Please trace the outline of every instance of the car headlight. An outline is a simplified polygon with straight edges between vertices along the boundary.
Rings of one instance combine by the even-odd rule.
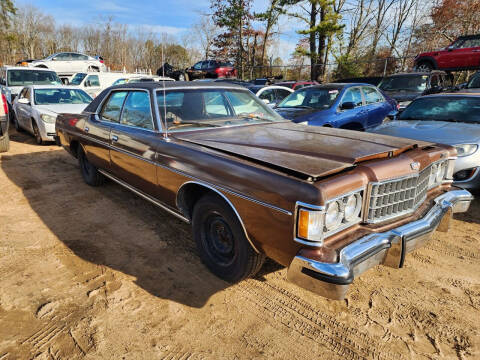
[[[55,123],[56,121],[56,116],[53,116],[45,114],[41,114],[40,116],[42,120],[46,123]]]
[[[301,204],[297,215],[297,240],[303,243],[308,242],[316,242],[323,243],[323,239],[360,222],[363,203],[363,198],[362,196],[363,190],[353,192],[328,201],[325,207],[321,208],[309,208],[309,205]]]
[[[461,145],[456,145],[455,148],[456,148],[458,157],[463,157],[471,155],[477,151],[478,149],[478,145],[476,144],[459,144]]]
[[[444,180],[448,179],[453,167],[454,162],[450,160],[444,160],[431,165],[430,170],[428,185],[429,189],[442,184]]]

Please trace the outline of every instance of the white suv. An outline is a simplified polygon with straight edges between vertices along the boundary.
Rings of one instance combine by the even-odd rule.
[[[62,53],[56,53],[42,60],[37,60],[30,63],[28,67],[47,68],[53,70],[60,75],[71,75],[78,72],[88,72],[86,71],[95,72],[106,71],[106,66],[101,58],[97,58],[82,54],[70,52],[66,52]]]

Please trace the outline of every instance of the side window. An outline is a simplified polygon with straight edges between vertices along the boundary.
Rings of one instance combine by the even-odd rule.
[[[23,88],[20,93],[19,95],[19,99],[23,98],[27,97],[25,96],[28,89],[29,88]]]
[[[210,117],[221,117],[229,115],[229,109],[227,103],[223,94],[219,92],[215,92],[205,92],[204,94],[205,110],[206,114]]]
[[[364,105],[363,104],[362,96],[360,88],[352,88],[347,90],[342,100],[342,103],[350,102],[354,103],[356,107]]]
[[[277,89],[275,90],[276,94],[277,101],[280,101],[287,97],[291,93],[287,90],[281,89]]]
[[[142,91],[133,91],[128,94],[124,105],[120,123],[123,124],[151,130],[153,129],[153,121],[151,112],[150,97],[149,93]]]
[[[72,54],[72,59],[75,60],[83,61],[88,60],[88,56],[80,54]]]
[[[366,104],[371,104],[380,102],[384,101],[384,99],[382,95],[374,88],[370,87],[363,87],[363,90],[365,97]]]
[[[273,89],[268,89],[264,91],[258,97],[262,100],[267,100],[271,103],[274,103],[275,101],[275,94]]]
[[[204,70],[208,69],[209,65],[209,61],[203,61],[201,67],[202,70]]]
[[[118,91],[120,92],[115,92],[111,94],[109,98],[105,103],[100,113],[100,117],[102,120],[114,122],[119,122],[122,108],[124,102],[127,95],[127,91]]]
[[[31,101],[32,97],[32,93],[30,88],[27,88],[25,94],[25,96],[24,97]]]
[[[89,75],[86,80],[85,82],[85,86],[90,87],[99,87],[100,85],[99,79],[98,75]]]
[[[201,70],[202,66],[202,62],[199,62],[197,63],[193,66],[194,70]]]

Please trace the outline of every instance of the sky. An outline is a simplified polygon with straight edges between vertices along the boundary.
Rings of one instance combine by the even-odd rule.
[[[200,14],[209,12],[210,0],[18,0],[14,3],[19,5],[28,4],[35,6],[47,14],[52,15],[57,23],[63,24],[80,25],[88,23],[93,23],[100,17],[113,17],[115,22],[127,24],[133,28],[139,26],[146,27],[151,31],[170,34],[179,38],[199,19]],[[288,60],[295,47],[298,37],[293,26],[284,22],[278,48],[275,49],[276,55]],[[267,0],[254,0],[253,11],[260,11],[266,8]]]

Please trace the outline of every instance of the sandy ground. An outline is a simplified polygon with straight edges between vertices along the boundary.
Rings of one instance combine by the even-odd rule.
[[[223,282],[208,272],[198,259],[188,226],[113,183],[108,183],[102,188],[91,188],[82,181],[76,161],[63,150],[54,146],[35,146],[31,136],[12,132],[11,152],[0,154],[0,359],[259,359],[401,359],[480,358],[480,201],[475,202],[468,215],[457,216],[453,224],[454,230],[447,234],[438,233],[426,247],[407,256],[406,267],[400,270],[378,267],[361,276],[351,288],[347,300],[342,302],[328,300],[314,295],[287,282],[285,269],[269,261],[257,277],[235,285]]]

